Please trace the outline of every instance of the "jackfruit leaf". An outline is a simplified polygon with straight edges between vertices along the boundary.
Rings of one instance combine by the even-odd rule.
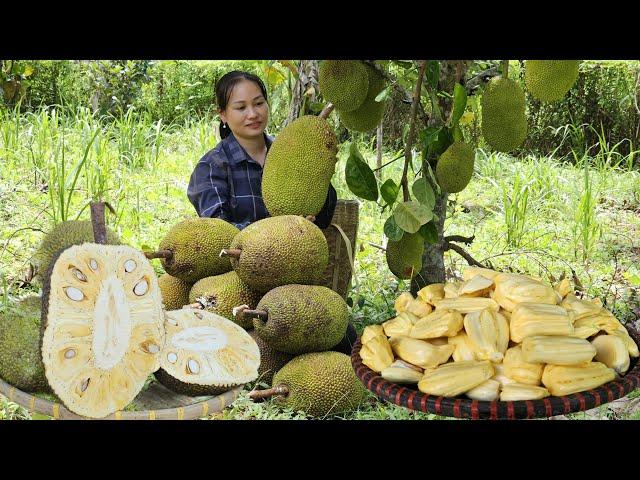
[[[24,71],[22,75],[26,78],[33,74],[34,70],[34,68],[30,65],[26,65],[24,69]]]
[[[416,201],[408,201],[400,203],[395,207],[393,216],[398,226],[408,233],[416,233],[422,225],[430,221],[433,215],[432,210]]]
[[[405,69],[408,69],[412,67],[413,66],[412,62],[408,61],[394,60],[392,60],[393,63]]]
[[[404,231],[396,223],[393,215],[391,215],[386,221],[383,228],[384,233],[387,238],[392,241],[398,241],[403,237]]]
[[[150,246],[146,245],[142,245],[140,249],[143,251],[154,251],[155,249]]]
[[[345,166],[345,179],[348,187],[355,195],[366,200],[377,201],[379,195],[377,182],[374,173],[365,161],[358,150],[355,142],[350,145],[350,153]]]
[[[425,224],[420,227],[419,232],[420,234],[428,243],[433,244],[437,243],[438,239],[438,234],[437,229],[433,220]]]
[[[430,146],[437,140],[441,129],[441,127],[435,128],[437,127],[429,127],[421,131],[419,136],[420,142],[423,151],[427,151]]]
[[[389,97],[392,90],[392,85],[390,85],[386,88],[376,96],[375,101],[378,102],[384,102]]]
[[[439,61],[432,60],[427,62],[425,73],[425,78],[426,84],[429,88],[433,89],[437,88],[439,77],[440,71],[440,66]]]
[[[454,142],[452,133],[449,129],[445,128],[441,128],[438,133],[438,137],[436,141],[431,144],[430,151],[429,153],[435,156],[439,156]]]
[[[426,206],[432,211],[435,206],[435,195],[431,186],[427,180],[423,176],[414,182],[412,186],[412,192],[416,200],[420,203]]]
[[[453,108],[451,116],[451,126],[456,127],[465,110],[467,101],[467,96],[465,88],[460,84],[456,83],[454,87],[454,93]]]
[[[395,184],[395,182],[391,179],[387,179],[380,188],[380,192],[383,198],[388,205],[392,205],[396,201],[399,191],[399,186]]]
[[[324,109],[325,105],[323,102],[311,102],[308,109],[314,113],[318,114]]]

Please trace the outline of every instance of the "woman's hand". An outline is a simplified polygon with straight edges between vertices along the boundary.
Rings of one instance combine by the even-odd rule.
[[[304,217],[306,218],[306,219],[311,222],[315,222],[316,218],[314,215],[308,215]]]

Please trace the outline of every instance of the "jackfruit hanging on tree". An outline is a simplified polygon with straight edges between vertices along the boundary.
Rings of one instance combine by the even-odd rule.
[[[369,76],[366,67],[361,61],[347,60],[325,60],[320,62],[318,73],[318,82],[321,93],[326,101],[333,103],[334,107],[338,110],[347,112],[355,110],[361,106],[368,94],[369,82]]]
[[[440,186],[448,193],[457,193],[463,190],[469,183],[473,175],[475,158],[475,152],[472,146],[463,142],[453,142],[439,158],[436,167],[436,177]]]
[[[482,134],[489,145],[498,152],[509,152],[522,145],[527,135],[527,120],[525,112],[526,101],[522,88],[514,81],[508,78],[494,77],[488,83],[483,93],[481,101],[482,115]]]
[[[422,257],[424,250],[424,240],[418,232],[412,234],[405,232],[399,241],[388,241],[386,249],[386,258],[389,268],[394,275],[401,279],[408,279],[412,278],[419,273],[422,267]]]
[[[527,60],[525,63],[525,84],[527,89],[534,98],[543,102],[555,102],[561,100],[567,93],[575,83],[579,74],[579,60]]]
[[[376,102],[376,97],[383,91],[386,86],[386,82],[384,78],[375,68],[368,64],[365,65],[368,73],[369,85],[366,98],[360,106],[354,110],[350,111],[343,111],[336,107],[342,123],[347,129],[362,132],[368,132],[375,128],[383,118],[386,102]]]

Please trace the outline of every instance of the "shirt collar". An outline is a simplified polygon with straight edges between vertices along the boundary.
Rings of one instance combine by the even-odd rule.
[[[255,162],[248,154],[240,144],[231,132],[224,140],[229,148],[229,152],[232,158],[229,160],[235,164],[239,163],[243,161],[250,161]],[[264,133],[265,141],[268,152],[273,142],[274,137],[270,136]]]

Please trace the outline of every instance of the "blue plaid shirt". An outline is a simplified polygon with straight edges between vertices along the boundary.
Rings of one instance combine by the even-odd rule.
[[[215,217],[223,219],[242,229],[251,223],[270,216],[263,202],[261,187],[263,167],[249,156],[232,134],[220,141],[217,146],[202,157],[192,173],[187,191],[187,195],[200,217]],[[322,228],[329,226],[336,206],[337,196],[335,189],[330,185],[327,198],[323,207],[316,217],[315,224]],[[271,145],[274,138],[264,134],[267,150]]]

